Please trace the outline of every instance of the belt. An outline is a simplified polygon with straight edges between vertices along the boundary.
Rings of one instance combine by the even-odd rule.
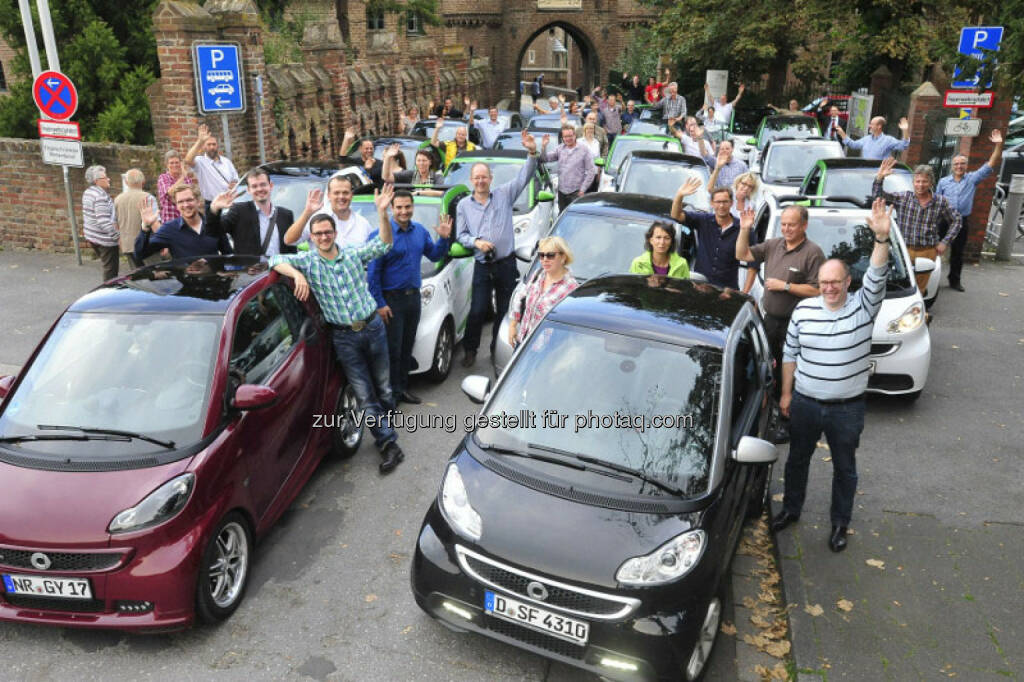
[[[420,289],[416,288],[406,288],[402,289],[396,289],[384,290],[383,293],[385,296],[390,295],[416,295],[420,294]]]
[[[328,324],[332,329],[343,330],[350,330],[356,332],[362,331],[377,315],[376,311],[362,320],[358,320],[348,325],[329,323]]]
[[[853,397],[836,399],[820,399],[805,395],[806,394],[799,393],[800,396],[817,403],[825,405],[835,405],[851,403],[862,400],[864,397],[864,393]]]

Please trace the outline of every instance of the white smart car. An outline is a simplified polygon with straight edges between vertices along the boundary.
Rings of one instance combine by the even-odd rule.
[[[873,328],[870,362],[869,392],[904,396],[912,400],[920,396],[928,377],[931,351],[924,299],[915,282],[915,273],[932,273],[936,267],[934,260],[921,258],[911,261],[899,229],[894,220],[891,232],[892,245],[886,295]],[[866,223],[870,210],[852,205],[848,206],[809,207],[807,238],[820,246],[826,258],[838,258],[849,264],[852,277],[851,293],[858,289],[869,262],[874,243],[873,235]],[[757,241],[779,237],[781,212],[787,205],[770,196],[754,221]],[[751,294],[760,302],[764,275],[763,265]]]

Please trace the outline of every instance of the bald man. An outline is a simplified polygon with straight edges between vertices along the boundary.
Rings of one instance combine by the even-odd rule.
[[[846,148],[860,150],[862,159],[882,160],[896,152],[905,150],[909,145],[909,122],[905,117],[900,119],[899,126],[901,133],[901,140],[883,133],[886,123],[886,119],[880,116],[872,119],[869,124],[869,134],[857,140],[850,139],[842,128],[837,126],[836,130]]]

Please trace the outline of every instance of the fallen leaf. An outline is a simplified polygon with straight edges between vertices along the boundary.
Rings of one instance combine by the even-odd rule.
[[[900,605],[902,604],[898,601],[897,600],[893,600],[893,604],[898,607],[902,606]]]
[[[1009,295],[1008,293],[1004,292],[998,292],[998,295],[1002,297],[1008,297]]]
[[[782,641],[772,643],[765,647],[765,652],[774,657],[779,658],[783,658],[791,651],[791,644],[787,639]]]
[[[957,345],[952,345],[951,348],[954,349],[958,349],[961,348]]]
[[[827,443],[823,442],[817,442],[816,445],[817,448],[825,450],[829,450],[830,449]]]
[[[754,609],[758,603],[751,597],[747,596],[743,598],[742,602],[745,607],[749,609]]]
[[[811,605],[809,604],[804,606],[804,611],[810,615],[816,617],[821,616],[824,611],[820,604],[815,604]]]
[[[393,533],[397,536],[402,536],[402,530],[400,529],[396,529]]]
[[[372,594],[367,594],[364,599],[366,603],[370,603],[374,602],[378,600],[378,596],[375,594],[370,593]]]
[[[779,493],[772,495],[772,500],[776,502],[782,502],[784,498],[784,494],[782,493]]]
[[[867,559],[865,563],[870,566],[884,570],[885,562],[880,560],[874,559]]]
[[[841,610],[845,612],[850,612],[853,608],[853,603],[846,599],[841,599],[836,602],[836,606]]]
[[[735,636],[737,632],[736,626],[731,623],[723,621],[721,625],[720,629],[723,634],[731,636]]]
[[[773,621],[768,620],[759,615],[756,614],[750,617],[751,622],[757,627],[765,629],[769,628],[773,625]]]
[[[410,633],[412,631],[413,627],[414,626],[406,626],[401,632],[402,635],[406,635]]]

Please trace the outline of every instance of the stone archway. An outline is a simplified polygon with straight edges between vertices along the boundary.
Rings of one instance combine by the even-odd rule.
[[[528,49],[535,39],[551,29],[560,28],[570,37],[582,56],[583,72],[583,79],[579,86],[584,95],[588,93],[600,82],[600,58],[593,40],[584,30],[569,22],[555,19],[533,29],[520,44],[515,64],[515,73],[517,79],[525,59]]]

